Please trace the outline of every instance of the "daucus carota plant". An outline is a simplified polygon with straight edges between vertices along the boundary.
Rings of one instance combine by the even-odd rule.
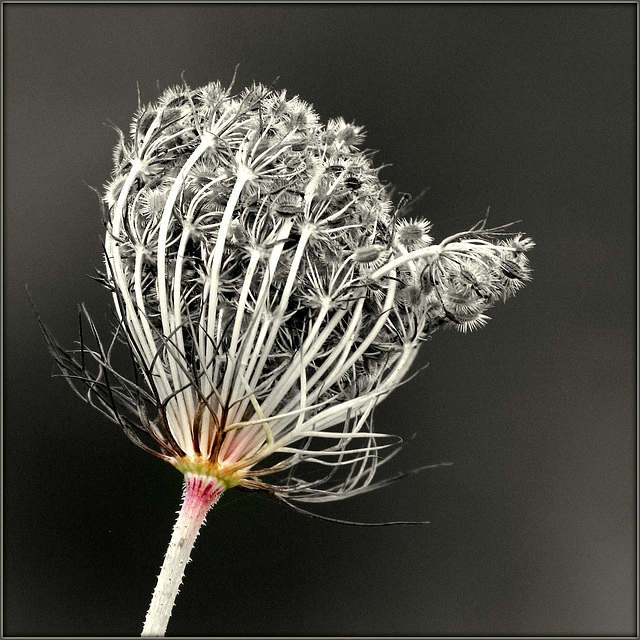
[[[372,481],[377,468],[397,450],[400,438],[372,430],[372,409],[404,379],[422,343],[443,325],[464,331],[485,325],[487,308],[515,293],[531,277],[526,254],[534,242],[521,235],[479,225],[434,244],[427,220],[403,218],[367,151],[360,150],[364,130],[339,118],[322,125],[311,106],[299,99],[257,84],[234,96],[217,82],[198,89],[180,86],[166,90],[155,103],[137,109],[128,137],[120,131],[114,154],[115,169],[103,197],[106,229],[104,285],[112,292],[117,320],[112,337],[103,342],[87,313],[79,347],[67,353],[46,333],[59,367],[79,394],[120,426],[136,444],[184,473],[184,498],[142,633],[163,636],[191,548],[208,511],[224,491],[233,487],[263,491],[289,503],[339,500],[384,485],[390,480]],[[135,379],[128,379],[111,364],[114,348],[124,342],[135,364]]]

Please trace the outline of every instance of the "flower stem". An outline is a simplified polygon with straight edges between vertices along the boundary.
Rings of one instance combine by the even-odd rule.
[[[215,476],[186,473],[183,501],[174,529],[147,615],[141,636],[163,637],[165,633],[177,593],[196,538],[209,510],[216,502],[227,486]]]

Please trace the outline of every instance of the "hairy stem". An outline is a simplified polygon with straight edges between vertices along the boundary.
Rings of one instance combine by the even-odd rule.
[[[215,476],[208,476],[186,473],[183,502],[178,516],[147,615],[141,636],[163,637],[165,633],[179,587],[196,538],[209,510],[216,502],[227,486]]]

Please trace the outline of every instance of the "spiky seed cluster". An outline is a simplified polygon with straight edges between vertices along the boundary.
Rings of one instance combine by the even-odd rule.
[[[105,347],[92,352],[102,367],[87,396],[113,406],[109,416],[123,424],[135,442],[186,472],[215,474],[227,483],[306,501],[334,500],[369,489],[377,466],[399,439],[372,431],[370,416],[375,405],[402,381],[422,341],[444,324],[465,331],[486,323],[485,310],[514,293],[530,276],[526,253],[534,244],[529,239],[479,227],[433,245],[428,221],[398,219],[387,188],[380,180],[369,153],[358,148],[364,140],[363,129],[338,118],[321,125],[316,112],[304,101],[256,84],[235,96],[216,82],[196,90],[178,86],[164,92],[156,102],[137,110],[128,138],[121,134],[114,153],[115,171],[106,191],[106,284],[114,293],[123,335],[144,378],[135,385],[113,371]],[[301,477],[302,463],[313,463],[328,471],[317,477]],[[150,435],[155,446],[146,445],[134,432],[136,427]]]

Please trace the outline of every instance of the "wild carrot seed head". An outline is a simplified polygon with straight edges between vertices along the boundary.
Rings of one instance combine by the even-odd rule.
[[[364,128],[336,117],[324,125],[309,103],[255,83],[234,96],[218,82],[193,90],[184,85],[167,89],[157,101],[136,111],[128,138],[121,133],[114,153],[114,172],[104,194],[107,218],[104,284],[113,292],[119,323],[116,335],[127,343],[136,365],[138,379],[131,381],[113,371],[109,349],[81,350],[80,360],[51,347],[71,382],[87,384],[86,398],[123,426],[136,443],[184,471],[214,474],[228,484],[266,490],[278,496],[310,501],[334,500],[371,488],[376,467],[399,442],[397,437],[373,432],[371,417],[374,407],[403,380],[421,344],[443,325],[469,330],[487,322],[486,310],[518,289],[531,277],[525,253],[534,245],[529,238],[479,227],[433,246],[429,221],[398,219],[387,184],[383,183],[369,153],[360,150]],[[99,374],[89,374],[84,361],[88,353],[98,362]],[[306,475],[304,466],[316,467],[325,473]]]

